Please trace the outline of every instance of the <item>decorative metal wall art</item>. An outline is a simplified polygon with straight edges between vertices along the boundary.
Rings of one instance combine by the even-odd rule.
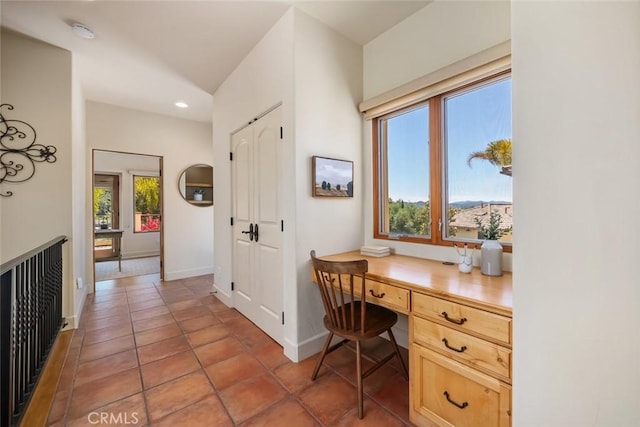
[[[6,119],[3,113],[6,110],[13,110],[13,106],[9,104],[0,104],[0,184],[4,182],[16,183],[28,181],[35,174],[36,163],[46,162],[51,163],[56,162],[56,147],[49,145],[36,144],[36,130],[29,124],[20,120]],[[10,197],[13,193],[12,191],[0,192],[1,197]]]

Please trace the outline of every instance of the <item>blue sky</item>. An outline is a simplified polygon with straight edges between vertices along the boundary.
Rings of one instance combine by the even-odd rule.
[[[483,150],[489,142],[500,139],[511,139],[511,80],[507,79],[446,99],[445,137],[447,142],[447,164],[450,202],[469,200],[502,201],[512,201],[512,178],[499,174],[499,168],[481,160],[474,160],[471,168],[467,164],[467,159],[470,153]],[[395,200],[401,198],[406,201],[423,201],[428,199],[429,180],[427,163],[428,151],[428,107],[419,108],[388,120],[389,153],[388,162],[389,176],[393,177],[389,184],[389,196]]]

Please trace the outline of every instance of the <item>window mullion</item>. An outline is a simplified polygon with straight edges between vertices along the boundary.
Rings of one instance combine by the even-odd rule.
[[[429,109],[430,115],[429,119],[430,161],[430,200],[431,216],[432,220],[431,229],[432,242],[436,244],[442,244],[443,241],[441,231],[438,225],[441,220],[444,223],[442,204],[442,189],[443,185],[442,180],[443,175],[442,170],[442,114],[441,112],[442,104],[440,95],[429,100]]]

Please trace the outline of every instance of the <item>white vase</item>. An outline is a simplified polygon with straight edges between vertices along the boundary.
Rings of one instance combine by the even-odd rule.
[[[481,247],[481,273],[490,276],[502,276],[502,259],[503,249],[501,244],[496,240],[485,240]]]
[[[194,193],[194,197],[193,195],[195,201],[202,201],[203,199],[203,194],[196,193],[195,195]]]

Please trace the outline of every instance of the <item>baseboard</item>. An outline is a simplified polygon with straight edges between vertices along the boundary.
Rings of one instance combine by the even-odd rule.
[[[299,343],[294,343],[285,338],[284,354],[290,359],[295,362],[301,361],[321,351],[328,335],[327,331],[323,332]]]
[[[169,281],[182,279],[199,276],[206,275],[215,273],[213,267],[206,267],[202,268],[169,272],[165,271],[165,275],[164,280]]]
[[[124,253],[123,251],[122,258],[124,260],[142,258],[158,256],[161,254],[157,251],[138,251],[136,252],[130,252]]]
[[[233,307],[233,305],[232,296],[224,290],[215,285],[215,283],[214,282],[213,289],[214,287],[215,296],[226,305],[229,307]]]
[[[301,361],[320,352],[328,335],[326,331],[299,343],[294,343],[285,338],[284,354],[290,359],[295,362]],[[393,333],[398,345],[405,348],[408,348],[408,331],[394,326]],[[341,340],[339,337],[334,337],[331,344],[334,344]],[[384,333],[379,336],[388,339],[388,335]]]

